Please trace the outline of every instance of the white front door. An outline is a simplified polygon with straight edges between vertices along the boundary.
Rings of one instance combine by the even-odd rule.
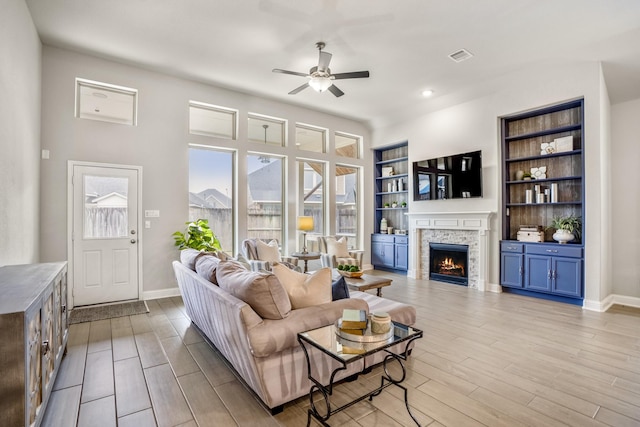
[[[138,168],[111,166],[90,166],[73,164],[71,169],[72,201],[72,230],[73,306],[86,305],[136,299],[139,298],[139,281],[138,188],[139,172]]]

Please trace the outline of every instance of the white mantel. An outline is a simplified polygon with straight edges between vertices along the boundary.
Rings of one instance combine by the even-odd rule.
[[[424,277],[420,264],[421,238],[420,234],[422,229],[443,230],[461,230],[477,232],[479,243],[479,265],[478,290],[500,292],[501,286],[486,286],[490,283],[488,278],[489,270],[489,241],[487,233],[490,229],[490,220],[493,212],[478,211],[480,212],[448,212],[408,213],[409,221],[410,254],[408,276],[415,278]]]

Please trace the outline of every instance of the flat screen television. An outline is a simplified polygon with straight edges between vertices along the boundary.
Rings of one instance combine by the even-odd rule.
[[[413,162],[414,200],[431,200],[482,197],[482,160],[481,151],[466,153]]]

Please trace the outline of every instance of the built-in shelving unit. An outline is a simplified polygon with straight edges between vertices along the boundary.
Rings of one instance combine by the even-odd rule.
[[[552,237],[554,230],[548,228],[555,217],[574,216],[584,218],[584,161],[583,157],[584,139],[584,101],[581,99],[502,118],[502,157],[503,163],[502,202],[501,284],[507,290],[579,304],[583,299],[584,233],[581,241],[564,244],[556,243]],[[545,168],[544,174],[529,180],[521,176],[523,172],[532,173],[535,169]],[[522,230],[531,230],[537,227],[543,232],[542,236],[536,231],[525,236]]]
[[[374,220],[374,233],[372,237],[372,264],[377,268],[406,272],[408,264],[408,239],[406,235],[396,235],[394,230],[408,230],[408,220],[405,214],[408,210],[409,195],[408,186],[409,175],[408,148],[407,141],[380,149],[374,150],[375,191]],[[391,229],[392,233],[382,233],[381,226],[383,217],[386,221],[387,227]]]

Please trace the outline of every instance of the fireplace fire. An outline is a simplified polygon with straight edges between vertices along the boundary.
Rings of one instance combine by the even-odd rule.
[[[430,264],[429,279],[434,280],[461,285],[468,286],[468,245],[445,244],[439,243],[429,243],[430,253]]]

